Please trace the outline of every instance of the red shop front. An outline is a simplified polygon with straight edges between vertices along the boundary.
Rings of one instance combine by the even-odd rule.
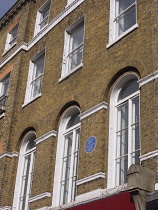
[[[131,197],[129,192],[124,192],[126,193],[123,193],[115,195],[98,200],[87,203],[71,208],[69,209],[76,210],[136,210],[135,205]]]

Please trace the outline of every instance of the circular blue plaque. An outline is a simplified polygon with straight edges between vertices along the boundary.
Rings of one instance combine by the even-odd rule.
[[[87,153],[91,153],[94,149],[96,145],[96,137],[92,136],[91,137],[90,136],[86,142],[85,146],[85,150]]]

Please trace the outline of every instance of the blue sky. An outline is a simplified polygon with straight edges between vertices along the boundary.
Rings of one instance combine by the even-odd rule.
[[[0,19],[9,9],[16,1],[17,0],[0,0]]]

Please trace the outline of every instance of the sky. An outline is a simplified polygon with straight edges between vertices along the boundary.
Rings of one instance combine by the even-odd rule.
[[[17,0],[0,0],[0,18],[9,10],[16,1]]]

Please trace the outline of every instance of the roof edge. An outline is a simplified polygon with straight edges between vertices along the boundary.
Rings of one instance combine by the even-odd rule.
[[[14,16],[20,11],[22,7],[30,1],[36,2],[36,0],[20,0],[16,2],[15,3],[5,14],[4,14],[0,20],[0,30],[7,25]]]

